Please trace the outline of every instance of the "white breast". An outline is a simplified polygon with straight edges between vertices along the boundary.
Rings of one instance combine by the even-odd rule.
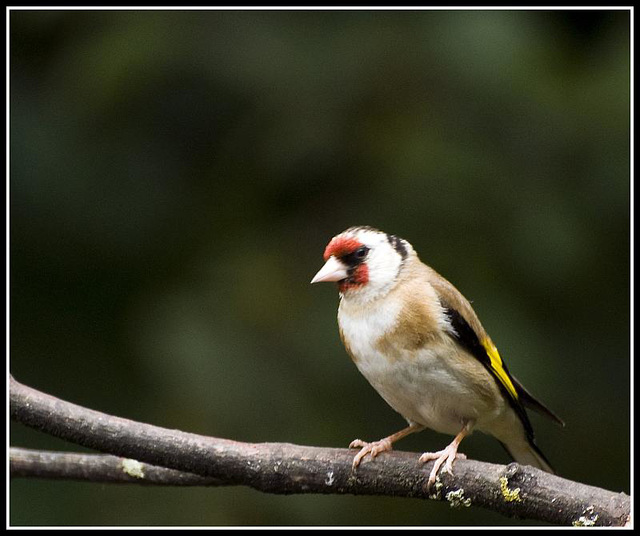
[[[386,301],[381,305],[371,304],[367,307],[354,307],[342,300],[338,314],[338,320],[344,338],[350,349],[359,370],[390,406],[410,422],[421,424],[442,433],[456,434],[460,431],[463,418],[477,420],[491,408],[473,406],[472,401],[476,399],[469,385],[462,382],[459,373],[451,368],[447,354],[460,351],[453,341],[446,336],[435,346],[426,346],[416,351],[398,349],[399,353],[393,356],[383,353],[376,343],[383,335],[395,327],[401,306],[400,301]]]
[[[338,312],[338,321],[343,334],[351,349],[361,362],[374,364],[379,360],[375,357],[376,351],[374,347],[375,343],[380,337],[394,328],[402,305],[400,301],[387,301],[385,308],[376,305],[368,306],[352,306],[342,299]]]

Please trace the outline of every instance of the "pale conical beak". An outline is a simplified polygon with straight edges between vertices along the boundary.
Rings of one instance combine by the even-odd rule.
[[[311,281],[311,283],[324,282],[332,282],[339,281],[348,277],[347,267],[332,255],[326,262],[325,264],[314,277]]]

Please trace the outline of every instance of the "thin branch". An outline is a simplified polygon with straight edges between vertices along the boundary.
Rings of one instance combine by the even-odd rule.
[[[171,430],[112,416],[69,403],[20,384],[10,377],[10,404],[11,418],[28,426],[80,445],[118,456],[219,480],[227,485],[245,485],[264,492],[281,494],[304,493],[385,495],[435,499],[449,502],[453,506],[478,506],[490,509],[511,517],[540,520],[559,525],[624,525],[629,522],[630,500],[628,496],[560,478],[530,467],[513,463],[505,466],[469,460],[456,460],[453,475],[441,472],[432,495],[424,489],[431,462],[419,465],[417,454],[393,451],[364,462],[354,471],[352,467],[353,450],[302,446],[285,443],[245,443]]]
[[[221,480],[157,466],[126,458],[105,454],[84,454],[69,452],[46,451],[11,447],[9,452],[10,458],[10,478],[36,478],[111,483],[122,483],[148,485],[181,486],[220,486],[226,484]]]

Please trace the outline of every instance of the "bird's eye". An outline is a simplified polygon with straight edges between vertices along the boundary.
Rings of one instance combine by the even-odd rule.
[[[370,249],[365,246],[363,246],[356,250],[355,254],[356,258],[361,259],[363,259],[367,254],[369,250]]]

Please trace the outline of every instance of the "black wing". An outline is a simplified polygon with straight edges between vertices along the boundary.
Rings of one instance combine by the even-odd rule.
[[[520,393],[515,381],[497,352],[487,348],[470,325],[458,311],[443,303],[446,313],[450,320],[453,330],[452,337],[472,355],[489,371],[510,404],[520,419],[522,423],[528,438],[532,441],[534,436],[533,429],[522,403]]]

